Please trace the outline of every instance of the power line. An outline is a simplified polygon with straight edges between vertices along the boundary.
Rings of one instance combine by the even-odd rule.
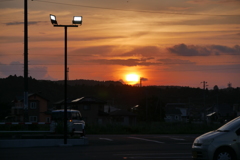
[[[130,10],[114,8],[106,7],[101,7],[85,5],[76,4],[72,4],[66,3],[56,2],[41,0],[31,0],[37,2],[49,3],[53,4],[64,5],[76,7],[90,8],[99,9],[109,10],[122,11],[135,12],[152,13],[158,13],[167,14],[171,14],[180,15],[178,14],[185,15],[194,15],[211,16],[240,16],[238,15],[221,15],[205,14],[190,13],[174,12],[158,11],[141,10]]]

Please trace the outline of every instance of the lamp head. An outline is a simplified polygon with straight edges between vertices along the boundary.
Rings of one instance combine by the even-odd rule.
[[[73,19],[72,23],[75,24],[83,25],[82,24],[82,16],[74,16]]]
[[[58,25],[56,18],[56,16],[51,14],[50,15],[50,19],[52,24],[54,25]]]

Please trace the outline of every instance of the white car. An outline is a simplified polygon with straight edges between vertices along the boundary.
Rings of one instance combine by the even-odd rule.
[[[195,160],[240,160],[240,116],[239,116],[221,127],[217,130],[206,133],[196,138],[193,143],[192,148],[192,158]]]
[[[67,109],[67,120],[68,132],[72,134],[72,135],[76,133],[81,135],[84,136],[85,136],[85,123],[82,118],[80,111],[76,110]],[[63,124],[64,122],[64,110],[62,109],[58,110],[53,110],[51,116],[51,125],[50,130],[53,132],[55,132],[58,124]]]

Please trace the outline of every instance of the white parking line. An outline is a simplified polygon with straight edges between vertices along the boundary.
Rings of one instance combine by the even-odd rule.
[[[112,139],[106,138],[98,138],[102,140],[113,141]]]
[[[146,155],[151,156],[155,156],[153,155],[157,156],[161,156],[172,155],[176,155],[174,156],[179,155],[183,156],[190,155],[191,157],[191,153],[174,153],[168,152],[170,153],[143,153],[139,154],[141,153],[137,154],[139,153],[135,154],[134,153],[130,154],[132,153],[128,154],[121,153],[117,154],[113,154],[115,155],[119,155],[122,156],[120,155],[124,156],[122,155],[131,156],[148,156]]]
[[[185,160],[189,159],[190,160],[192,159],[190,153],[144,153],[142,154],[114,154],[117,156],[124,156],[123,159],[170,159],[183,160],[181,159]]]
[[[191,156],[185,157],[187,156],[183,157],[177,157],[179,156],[175,157],[125,157],[122,159],[170,159],[183,160],[181,159],[185,160],[187,159],[191,160],[192,159]]]
[[[146,139],[134,137],[128,137],[128,138],[141,140],[146,141],[158,143],[162,143],[161,144],[165,142],[163,142],[152,140]]]

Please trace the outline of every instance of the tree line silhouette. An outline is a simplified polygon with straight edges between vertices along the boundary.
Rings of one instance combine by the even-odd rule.
[[[139,120],[162,121],[164,117],[164,108],[167,103],[182,103],[191,104],[192,107],[196,106],[227,103],[231,105],[240,103],[240,88],[230,88],[220,89],[216,86],[211,90],[206,89],[177,86],[143,86],[143,87],[127,85],[120,82],[113,81],[78,80],[68,80],[68,98],[71,99],[86,96],[92,96],[104,100],[107,104],[117,108],[135,112],[132,108],[137,105],[139,105],[137,113]],[[0,79],[0,120],[9,114],[11,110],[11,101],[17,96],[23,96],[24,86],[24,79],[22,76],[10,75],[9,77]],[[63,81],[36,80],[30,76],[28,80],[29,86],[29,93],[37,93],[49,100],[49,108],[53,107],[55,102],[59,101],[64,99],[64,88]]]

